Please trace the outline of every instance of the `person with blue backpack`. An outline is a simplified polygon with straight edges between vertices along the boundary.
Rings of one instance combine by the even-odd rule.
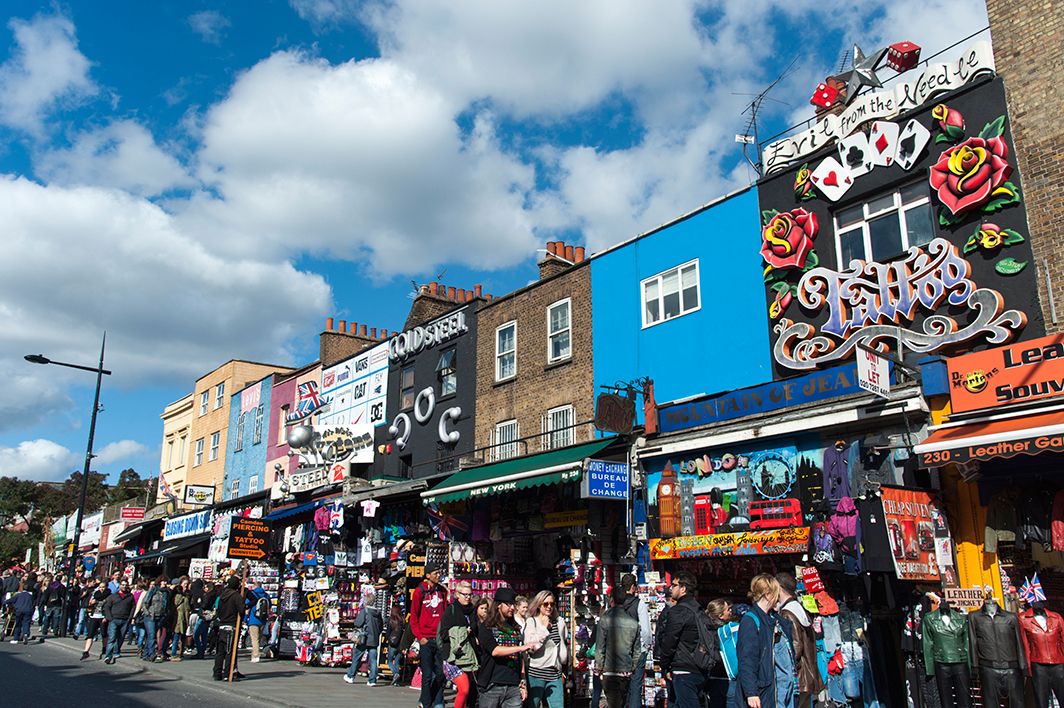
[[[259,581],[251,581],[250,588],[246,601],[248,607],[247,616],[247,624],[251,647],[251,663],[260,663],[260,645],[263,628],[268,622],[270,611],[271,599]]]
[[[669,590],[675,602],[665,617],[665,626],[661,628],[658,657],[661,670],[666,679],[672,683],[677,708],[700,708],[702,692],[706,690],[710,674],[720,659],[716,631],[710,619],[702,609],[696,597],[697,583],[690,573],[677,573],[672,579]]]
[[[793,635],[790,623],[778,615],[776,609],[780,599],[780,587],[778,581],[770,574],[760,574],[752,578],[749,595],[752,607],[740,620],[737,645],[739,690],[747,708],[793,708],[796,686],[793,651]]]

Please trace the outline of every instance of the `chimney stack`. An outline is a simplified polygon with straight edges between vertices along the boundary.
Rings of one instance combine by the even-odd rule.
[[[435,282],[431,282],[429,285],[429,294],[436,295],[438,290],[438,284]]]
[[[388,339],[388,330],[386,329],[382,329],[381,332],[381,339]]]
[[[570,245],[565,245],[565,251],[564,258],[569,261],[574,263],[575,258],[574,247]]]
[[[454,301],[456,298],[456,288],[452,286],[447,287],[447,299]]]
[[[349,324],[348,333],[353,335],[357,334],[358,324],[352,320]]]
[[[372,327],[371,329],[370,327],[370,338],[373,339],[377,339],[377,329],[376,327]]]

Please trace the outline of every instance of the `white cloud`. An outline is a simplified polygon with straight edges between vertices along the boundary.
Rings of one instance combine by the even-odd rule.
[[[35,161],[36,172],[50,183],[61,185],[86,185],[122,189],[137,195],[154,196],[175,188],[189,188],[196,184],[175,157],[163,151],[146,128],[132,121],[120,120],[101,128],[85,131],[75,136],[72,147],[42,151]]]
[[[358,11],[358,0],[289,0],[290,5],[302,19],[318,27],[340,24],[354,20]]]
[[[210,10],[193,13],[188,18],[188,22],[193,31],[197,34],[206,42],[219,45],[224,37],[224,33],[231,25],[231,21],[218,11]]]
[[[126,439],[109,443],[95,453],[96,456],[94,462],[95,465],[108,465],[146,454],[149,450],[146,446],[133,440]]]
[[[20,442],[16,447],[0,447],[0,476],[9,476],[37,481],[64,481],[77,468],[79,462],[83,462],[82,457],[59,444],[44,438]]]
[[[11,57],[0,68],[0,123],[36,135],[43,133],[42,121],[55,108],[74,103],[96,94],[99,90],[89,76],[90,62],[78,49],[74,26],[66,17],[40,15],[29,21],[13,19],[7,24],[14,33],[16,46]]]

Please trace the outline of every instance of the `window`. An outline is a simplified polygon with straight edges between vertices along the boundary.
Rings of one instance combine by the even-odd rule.
[[[253,434],[253,444],[257,445],[262,442],[262,432],[264,416],[264,407],[261,403],[255,410],[255,414]]]
[[[495,438],[492,449],[495,460],[509,459],[518,455],[518,447],[517,442],[519,435],[519,428],[517,420],[509,420],[497,424],[495,428]]]
[[[889,260],[905,252],[908,248],[928,244],[934,236],[931,208],[924,183],[915,183],[906,186],[895,192],[872,200],[836,211],[834,217],[839,269],[845,269],[853,259],[880,261]]]
[[[215,388],[215,394],[214,409],[221,408],[224,402],[225,384],[224,382],[218,384]]]
[[[545,449],[553,449],[570,445],[575,441],[575,432],[573,427],[575,420],[575,413],[573,405],[567,405],[549,410],[544,417],[543,432],[548,434],[543,436],[543,444]]]
[[[440,397],[456,394],[457,384],[456,353],[455,347],[441,352],[436,370],[440,383]]]
[[[209,461],[213,461],[218,459],[218,456],[220,444],[220,431],[212,433],[209,454]]]
[[[167,443],[167,448],[166,469],[169,470],[173,468],[174,441],[170,439]]]
[[[286,443],[286,422],[290,409],[290,405],[283,405],[280,411],[279,420],[279,426],[277,444],[281,445]]]
[[[550,305],[547,310],[548,344],[548,363],[556,362],[571,357],[571,299],[566,299]]]
[[[202,463],[203,459],[204,445],[204,438],[200,438],[195,441],[195,449],[194,466],[198,466]]]
[[[199,413],[200,416],[206,415],[208,411],[209,395],[209,391],[203,391],[200,396],[200,400]]]
[[[242,450],[245,430],[245,422],[246,414],[242,412],[238,417],[236,434],[236,438],[233,450],[238,451]]]
[[[644,280],[641,284],[642,310],[643,327],[647,327],[700,309],[698,260],[694,260]]]
[[[516,338],[517,322],[509,322],[496,329],[496,381],[501,381],[515,377],[517,372],[516,359]]]
[[[235,479],[230,482],[229,498],[231,499],[236,498],[240,496],[240,479]]]
[[[401,410],[407,410],[413,407],[415,399],[414,382],[414,366],[402,368],[400,378]]]
[[[249,478],[248,489],[248,495],[252,494],[258,491],[259,482],[259,478],[257,475]]]
[[[178,466],[183,467],[186,461],[185,459],[186,451],[186,436],[181,436],[179,440],[178,453],[177,452]]]

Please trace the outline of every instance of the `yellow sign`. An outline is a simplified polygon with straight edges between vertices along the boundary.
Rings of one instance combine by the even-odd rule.
[[[805,526],[788,528],[767,530],[756,530],[740,532],[652,539],[650,543],[651,556],[652,560],[779,554],[804,553],[808,550],[810,527]]]
[[[547,529],[586,525],[588,521],[588,509],[560,512],[552,512],[544,515],[544,528]]]

